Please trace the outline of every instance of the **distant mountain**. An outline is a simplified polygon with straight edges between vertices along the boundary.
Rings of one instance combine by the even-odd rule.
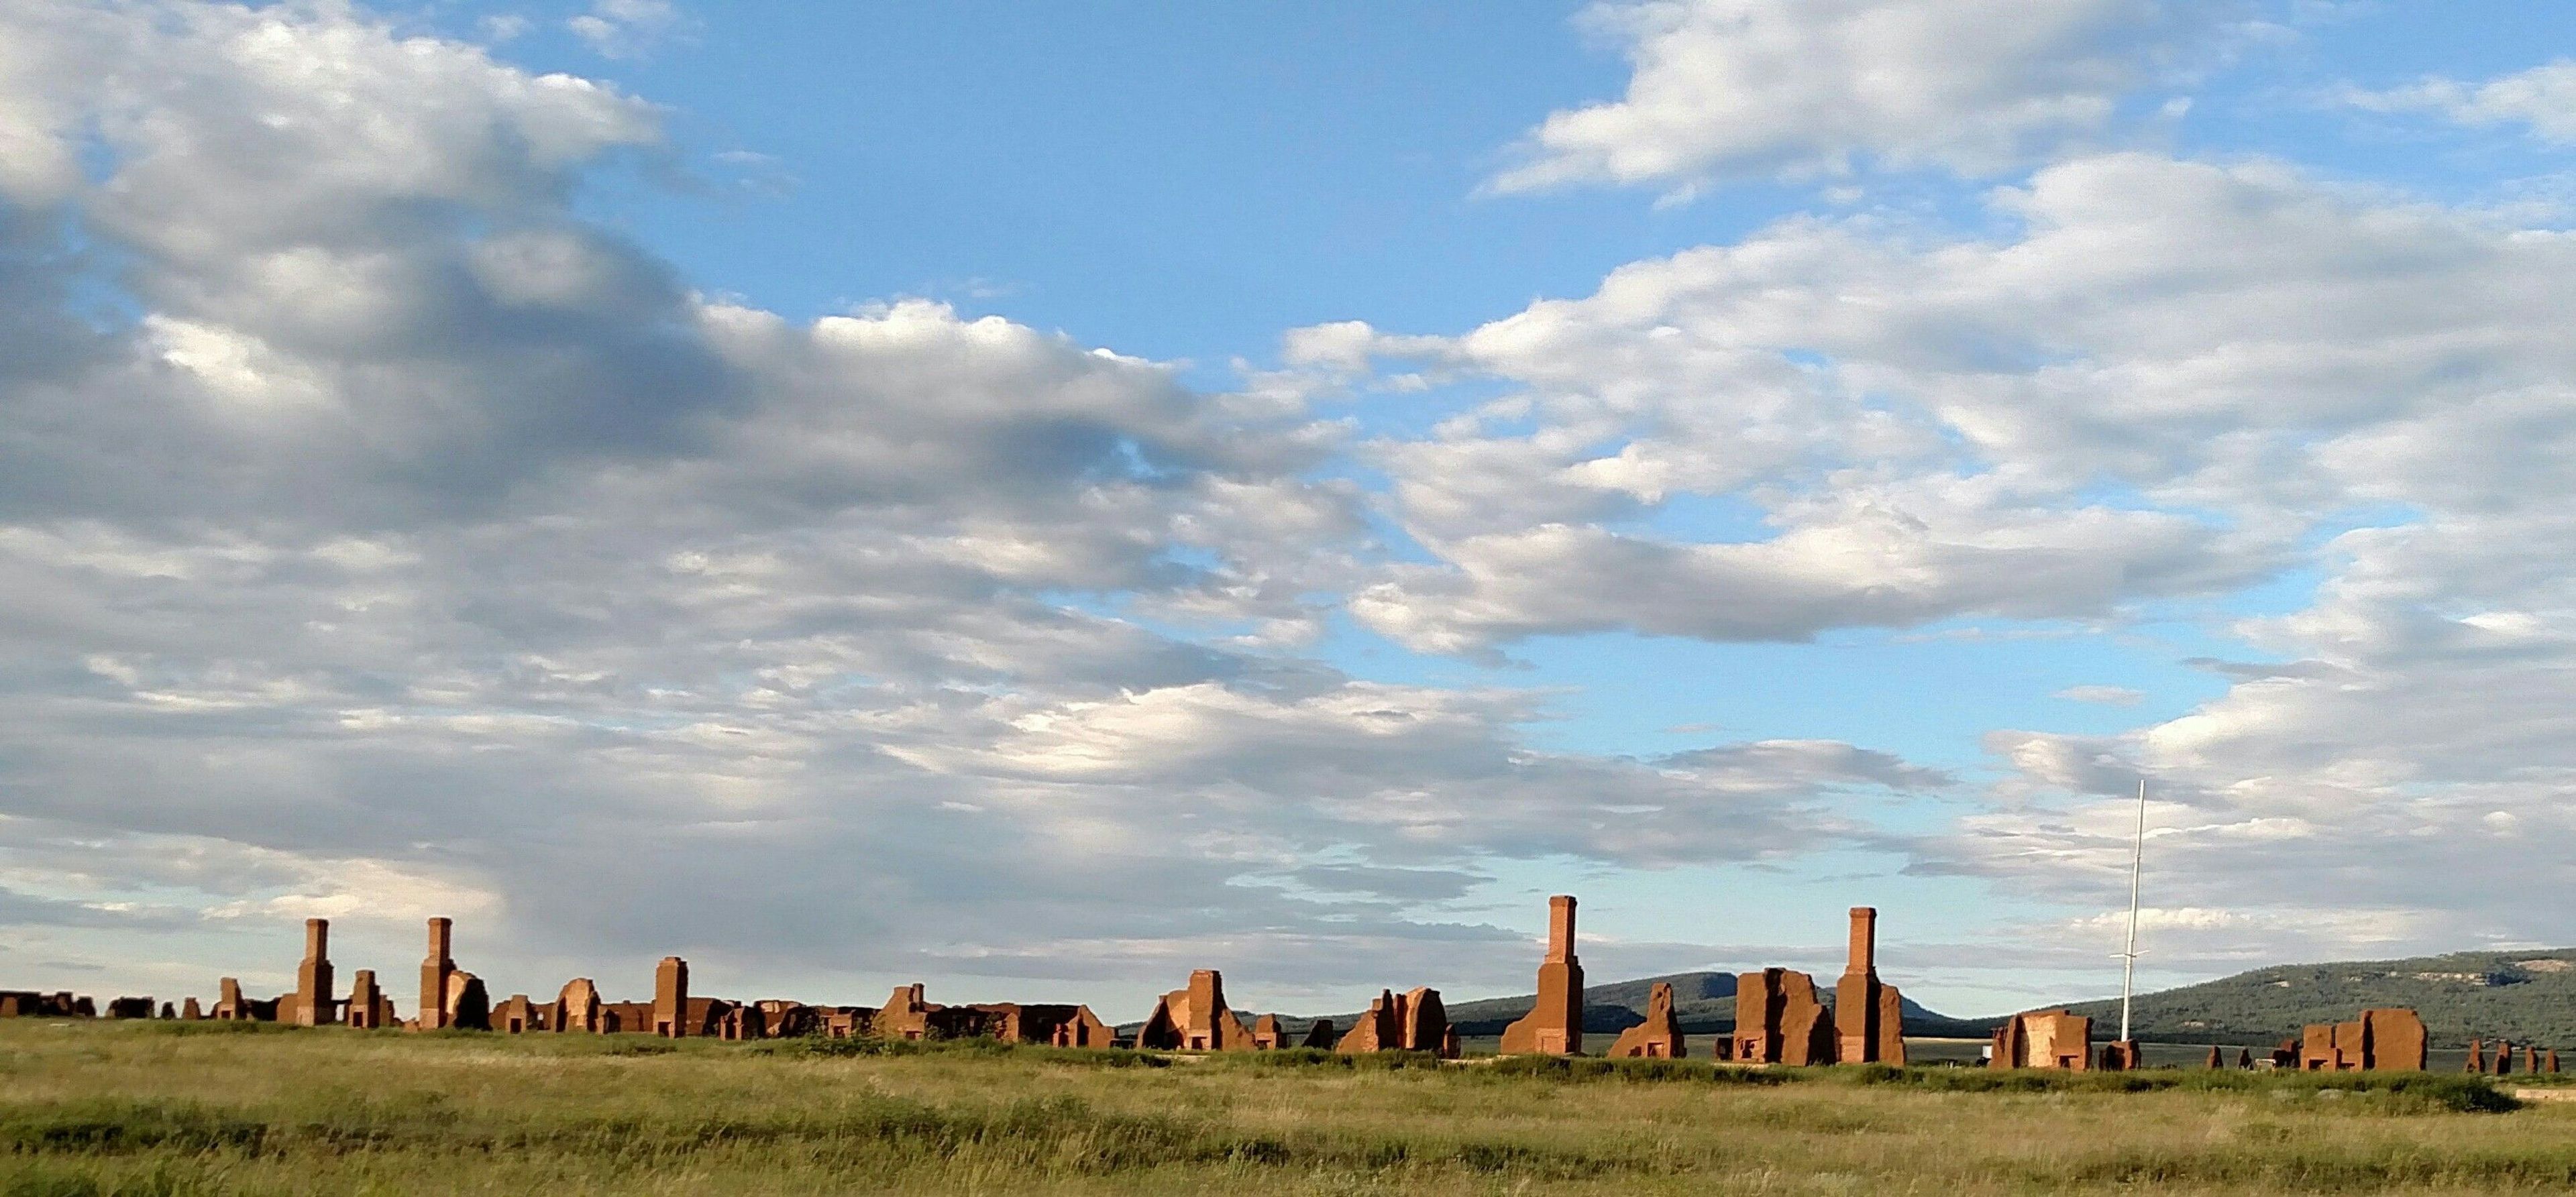
[[[2435,1047],[2463,1047],[2471,1036],[2576,1048],[2576,948],[2505,952],[2470,952],[2409,959],[2270,966],[2214,981],[2137,996],[2133,1003],[2133,1032],[2138,1038],[2174,1042],[2268,1043],[2293,1035],[2305,1024],[2349,1020],[2362,1008],[2409,1007],[2419,1011]],[[2067,1008],[2096,1017],[2097,1037],[2116,1035],[2118,1001],[2113,999],[2072,1004]]]

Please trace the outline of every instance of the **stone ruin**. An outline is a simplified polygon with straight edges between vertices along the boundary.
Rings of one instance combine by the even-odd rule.
[[[355,972],[347,1005],[346,1025],[360,1029],[382,1029],[401,1026],[397,1005],[379,989],[374,971],[363,969]]]
[[[44,993],[29,991],[0,991],[0,1017],[52,1018],[81,1016],[77,1010],[78,1004],[89,999],[77,998],[72,992]]]
[[[236,978],[224,978],[211,1008],[190,997],[180,1006],[160,1004],[158,1017],[383,1029],[656,1035],[740,1040],[795,1036],[876,1036],[914,1040],[984,1037],[1005,1042],[1071,1048],[1134,1047],[1186,1051],[1277,1050],[1298,1047],[1358,1052],[1415,1051],[1456,1059],[1461,1044],[1438,991],[1425,987],[1381,994],[1345,1033],[1330,1019],[1314,1019],[1293,1035],[1277,1015],[1261,1015],[1250,1029],[1225,1000],[1220,973],[1194,971],[1188,988],[1163,995],[1130,1045],[1084,1005],[1003,1003],[945,1006],[928,1002],[921,984],[898,987],[883,1007],[813,1006],[785,1001],[736,1002],[691,994],[687,960],[674,955],[660,960],[650,1002],[607,1002],[590,978],[574,978],[550,1002],[515,993],[495,1006],[482,979],[456,965],[451,919],[429,918],[417,1014],[406,1020],[372,969],[355,971],[345,1000],[335,995],[327,919],[309,919],[294,990],[272,1000],[248,998]],[[1853,958],[1839,988],[1864,1015],[1846,1047],[1808,977],[1777,970],[1747,975],[1760,1010],[1752,1023],[1785,1030],[1801,1047],[1773,1043],[1749,1053],[1754,1060],[1830,1063],[1847,1051],[1856,1059],[1902,1060],[1901,1012],[1894,989],[1879,982],[1874,970],[1874,911],[1854,910]],[[1574,948],[1576,899],[1551,897],[1549,941],[1532,1010],[1505,1029],[1505,1053],[1580,1054],[1582,1044],[1583,976]],[[1686,1055],[1669,984],[1657,985],[1645,1023],[1621,1035],[1613,1055],[1671,1059]],[[93,1017],[92,1000],[71,994],[0,990],[0,1017]],[[153,998],[128,996],[109,1003],[110,1018],[154,1018]]]
[[[1846,969],[1836,983],[1834,1003],[1828,1008],[1810,974],[1777,967],[1740,975],[1737,982],[1735,1027],[1731,1055],[1738,1062],[1792,1066],[1874,1063],[1902,1066],[1906,1060],[1901,993],[1878,978],[1875,968],[1876,909],[1871,907],[1851,907]]]
[[[2303,1030],[2293,1066],[2306,1071],[2422,1071],[2426,1068],[2427,1036],[2421,1018],[2410,1008],[2365,1009],[2357,1019],[2345,1023],[2307,1025]]]
[[[922,985],[899,987],[882,1008],[814,1006],[785,1001],[735,1002],[691,995],[687,961],[674,955],[659,962],[652,1002],[607,1002],[587,977],[568,982],[551,1003],[517,994],[493,1008],[482,981],[454,964],[451,920],[430,918],[418,1018],[405,1021],[370,969],[355,972],[347,999],[334,996],[327,920],[309,919],[294,991],[269,1001],[247,997],[236,978],[223,978],[214,1005],[159,1003],[157,1017],[384,1028],[486,1030],[508,1033],[632,1033],[739,1040],[808,1035],[935,1039],[985,1037],[1013,1043],[1089,1049],[1119,1046],[1115,1031],[1082,1005],[996,1003],[949,1007],[927,1002]],[[1875,909],[1853,908],[1849,958],[1829,1006],[1808,974],[1775,968],[1742,975],[1737,988],[1738,1033],[1716,1053],[1756,1064],[1905,1063],[1901,996],[1875,973]],[[1335,1047],[1344,1052],[1424,1051],[1455,1059],[1459,1040],[1436,990],[1383,991],[1346,1034],[1321,1018],[1293,1037],[1276,1015],[1261,1015],[1249,1030],[1226,1002],[1219,973],[1200,969],[1187,987],[1162,997],[1132,1045],[1161,1050],[1221,1051]],[[2420,1018],[2410,1009],[2371,1009],[2350,1022],[2309,1026],[2273,1054],[2280,1067],[2320,1071],[2421,1070],[2428,1042]],[[1583,974],[1574,949],[1575,898],[1551,897],[1549,941],[1532,1010],[1505,1029],[1504,1054],[1580,1054]],[[2110,1044],[2094,1058],[2090,1019],[2061,1009],[2017,1014],[1995,1032],[1991,1067],[2075,1069],[2138,1067],[2135,1044]],[[1654,984],[1644,1022],[1620,1034],[1609,1054],[1628,1058],[1682,1058],[1687,1054],[1670,983]],[[0,1017],[96,1017],[93,1001],[68,992],[0,991]],[[2519,1063],[2525,1073],[2558,1072],[2557,1052],[2525,1043]],[[120,997],[107,1004],[109,1018],[155,1018],[150,997]],[[2514,1045],[2496,1043],[2493,1068],[2498,1075],[2515,1070]],[[2468,1069],[2488,1071],[2485,1041],[2471,1041]],[[2206,1066],[2221,1068],[2224,1054],[2213,1046]],[[2243,1051],[2237,1067],[2252,1067],[2252,1052]]]
[[[1568,894],[1550,897],[1550,923],[1548,951],[1539,969],[1535,1002],[1530,1013],[1506,1026],[1500,1043],[1500,1054],[1582,1055],[1583,971],[1574,950],[1576,899]]]
[[[280,1001],[280,1020],[302,1026],[335,1025],[340,1021],[335,993],[333,969],[328,957],[328,921],[320,918],[306,919],[306,953],[298,968],[296,992]]]
[[[1808,974],[1781,968],[1770,968],[1740,975],[1737,985],[1733,1059],[1742,1063],[1802,1066],[1835,1064],[1839,1046],[1831,1014],[1818,997],[1814,982]]]
[[[665,1038],[680,1038],[690,1035],[688,968],[685,960],[676,956],[667,956],[657,964],[653,1009],[653,1034]]]
[[[1312,1021],[1302,1036],[1293,1036],[1286,1031],[1282,1022],[1276,1014],[1263,1014],[1255,1019],[1252,1031],[1253,1046],[1257,1050],[1282,1050],[1296,1048],[1332,1049],[1340,1042],[1333,1019],[1321,1018]]]
[[[1085,1005],[993,1003],[949,1007],[926,1002],[924,985],[916,983],[896,989],[885,1006],[876,1011],[865,1032],[881,1037],[914,1040],[989,1038],[1006,1043],[1073,1048],[1106,1048],[1114,1045],[1115,1033]]]
[[[1901,993],[1896,987],[1882,983],[1875,970],[1875,931],[1877,912],[1874,907],[1856,907],[1849,909],[1849,943],[1846,970],[1837,983],[1833,1017],[1837,1031],[1840,1063],[1881,1063],[1902,1067],[1906,1062]]]
[[[1675,1013],[1672,985],[1667,982],[1656,982],[1651,987],[1645,1022],[1622,1031],[1608,1053],[1612,1058],[1682,1058],[1688,1054]]]
[[[245,998],[237,979],[226,977],[219,980],[219,999],[207,1016],[213,1021],[276,1021],[279,1007],[287,998],[261,1000]]]
[[[1188,988],[1164,995],[1136,1036],[1136,1047],[1170,1050],[1205,1051],[1253,1050],[1252,1034],[1225,1002],[1220,974],[1214,970],[1194,970]]]
[[[1417,988],[1400,995],[1385,989],[1347,1034],[1341,1036],[1334,1050],[1347,1054],[1389,1051],[1430,1052],[1446,1060],[1460,1056],[1457,1033],[1446,1017],[1445,1008],[1436,989]],[[1264,1015],[1276,1027],[1275,1019]]]
[[[428,919],[428,951],[421,967],[421,985],[418,1018],[410,1025],[417,1030],[457,1029],[470,1030],[489,1030],[489,997],[481,979],[456,967],[452,955],[452,920],[442,917]]]
[[[1988,1066],[2000,1069],[2046,1069],[2084,1072],[2092,1067],[2091,1018],[2063,1010],[2025,1012],[2007,1019],[1994,1035]]]
[[[2496,1040],[2494,1062],[2490,1071],[2483,1039],[2472,1038],[2463,1071],[2480,1074],[2509,1075],[2514,1071],[2514,1046],[2505,1040]],[[2557,1074],[2560,1070],[2556,1049],[2542,1049],[2534,1045],[2523,1045],[2521,1071],[2532,1074]]]

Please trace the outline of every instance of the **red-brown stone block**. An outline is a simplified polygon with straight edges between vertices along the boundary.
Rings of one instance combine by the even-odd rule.
[[[2003,1069],[2089,1070],[2092,1062],[2091,1018],[2062,1010],[2025,1012],[2007,1020],[1995,1035],[1988,1066]]]
[[[1196,970],[1192,974],[1189,988],[1164,995],[1140,1031],[1135,1045],[1141,1049],[1207,1051],[1252,1050],[1251,1033],[1225,1002],[1221,975],[1215,970]]]
[[[1574,950],[1576,899],[1568,894],[1550,898],[1550,927],[1548,952],[1539,969],[1536,1000],[1531,1013],[1505,1027],[1500,1046],[1501,1054],[1581,1055],[1582,1051],[1583,971]]]
[[[1669,983],[1657,982],[1651,988],[1644,1022],[1621,1032],[1608,1054],[1616,1058],[1681,1058],[1687,1055],[1686,1046],[1674,1012],[1673,990]]]
[[[1835,1064],[1840,1049],[1832,1014],[1819,1000],[1812,976],[1792,970],[1772,968],[1739,976],[1733,1059],[1745,1063],[1805,1066]]]

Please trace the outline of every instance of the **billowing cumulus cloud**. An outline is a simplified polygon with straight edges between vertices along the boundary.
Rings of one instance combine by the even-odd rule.
[[[2529,484],[2570,359],[2547,314],[2564,302],[2568,241],[2443,211],[2351,201],[2275,165],[2216,166],[2115,154],[2057,165],[1990,200],[2020,231],[1999,241],[1933,241],[1869,220],[1790,220],[1743,241],[1622,268],[1589,298],[1545,301],[1457,338],[1382,337],[1378,354],[1522,388],[1442,423],[1430,439],[1373,445],[1394,480],[1391,508],[1437,561],[1392,567],[1353,599],[1355,615],[1425,651],[1474,652],[1530,635],[1620,628],[1714,639],[1800,639],[1834,627],[1918,625],[1956,617],[2091,619],[2161,597],[2223,594],[2300,560],[2299,540],[2336,513],[2395,503],[2446,503],[2450,487]],[[1655,531],[1655,516],[1681,498],[1728,500],[1747,513],[1742,534],[1712,541]],[[2453,469],[2457,441],[2421,435],[2438,424],[2499,455],[2484,473]]]
[[[170,935],[333,916],[357,953],[406,943],[428,911],[466,918],[468,951],[524,988],[672,950],[774,986],[965,974],[1154,987],[1166,972],[1220,963],[1319,993],[1384,984],[1394,963],[1490,976],[1497,930],[1466,899],[1507,856],[1653,865],[1765,856],[1867,833],[1838,803],[1949,779],[1837,744],[1723,746],[1663,761],[1538,752],[1521,742],[1533,695],[1375,685],[1279,653],[1313,639],[1336,594],[1364,575],[1365,495],[1318,470],[1347,451],[1350,431],[1281,393],[1193,391],[1169,367],[924,301],[892,301],[805,323],[692,293],[653,255],[573,213],[584,179],[621,156],[663,153],[658,110],[599,82],[521,72],[466,44],[406,36],[342,6],[25,5],[0,16],[0,110],[13,114],[0,181],[0,346],[0,460],[0,954],[203,988],[183,964],[232,941]],[[108,319],[73,301],[116,289]]]
[[[1892,167],[1937,165],[1972,173],[1990,172],[2108,125],[2123,98],[2176,64],[2244,6],[2219,0],[1654,0],[1595,4],[1583,22],[1624,44],[1634,69],[1623,99],[1554,113],[1528,135],[1523,162],[1494,180],[1499,190],[1520,191],[1573,183],[1649,184],[1685,188],[1713,178],[1841,173],[1864,163]]]
[[[1860,848],[2048,910],[1993,934],[2075,942],[2122,892],[2132,786],[2154,777],[2151,904],[2168,965],[2560,937],[2529,894],[2567,873],[2569,645],[2576,379],[2567,234],[2326,183],[2278,162],[2070,152],[1986,195],[1977,232],[1890,216],[1802,217],[1612,271],[1590,295],[1541,301],[1470,330],[1391,333],[1354,319],[1288,333],[1279,369],[1215,394],[1157,363],[1010,321],[899,298],[808,321],[697,294],[649,250],[576,213],[597,173],[666,153],[659,108],[597,81],[532,73],[338,6],[22,5],[0,13],[0,703],[0,958],[196,987],[224,934],[327,913],[363,948],[406,943],[427,910],[468,916],[472,962],[529,986],[683,950],[710,973],[849,997],[852,977],[1015,977],[1037,992],[1145,991],[1209,964],[1324,1002],[1404,977],[1519,984],[1516,869],[1768,864]],[[1630,98],[1550,122],[1512,186],[1818,172],[1861,161],[1984,169],[2084,133],[2231,9],[2107,1],[2049,5],[1667,4],[1603,10],[1637,47]],[[1303,656],[1332,637],[1491,660],[1534,638],[1606,632],[1757,642],[1980,619],[2090,629],[2222,605],[2278,579],[2322,579],[2227,617],[2215,699],[2127,733],[1991,730],[1995,783],[1836,740],[1785,737],[1616,756],[1540,747],[1554,693],[1358,676]],[[2390,105],[2532,115],[2533,82]],[[2065,700],[2170,711],[2079,675],[2047,683]],[[1920,76],[1916,109],[1873,90]]]
[[[1375,402],[1418,403],[1410,379],[1498,381],[1511,389],[1444,422],[1430,438],[1369,445],[1394,480],[1385,502],[1430,560],[1387,565],[1351,602],[1368,626],[1424,651],[1488,654],[1526,637],[1616,629],[1718,640],[1799,639],[1835,627],[1917,625],[1964,617],[2119,621],[2185,595],[2210,601],[2294,566],[2324,577],[2311,604],[2230,624],[2248,659],[2202,663],[2231,681],[2224,695],[2173,721],[2107,737],[1997,731],[1987,747],[2010,772],[1989,810],[1916,847],[1918,872],[1973,874],[2050,903],[2114,903],[2125,881],[2129,791],[2142,773],[2161,787],[2150,856],[2165,905],[2237,914],[2180,930],[2167,966],[2563,938],[2567,928],[2519,895],[2576,865],[2558,848],[2569,789],[2566,589],[2568,439],[2576,427],[2576,364],[2555,314],[2569,309],[2576,240],[2476,213],[2345,192],[2274,163],[2208,164],[2129,154],[2069,159],[1989,198],[2008,234],[1964,240],[1871,219],[1786,221],[1742,241],[1621,268],[1588,298],[1546,301],[1455,338],[1390,336],[1344,325],[1298,342],[1303,367],[1349,378],[1401,368]],[[1738,514],[1719,536],[1668,513],[1713,501]],[[2135,702],[2132,691],[2079,686],[2067,698]]]

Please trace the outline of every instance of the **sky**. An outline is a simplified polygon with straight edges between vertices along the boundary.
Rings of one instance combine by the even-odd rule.
[[[2576,521],[2563,502],[2576,473],[2576,10],[2498,0],[1666,0],[1590,3],[287,3],[26,0],[0,7],[0,985],[164,996],[290,985],[304,917],[330,917],[340,967],[402,971],[435,914],[494,992],[550,996],[573,975],[631,997],[676,953],[710,993],[858,1004],[917,980],[938,1000],[1079,1000],[1120,1021],[1208,966],[1246,1008],[1318,1014],[1421,983],[1463,998],[1527,991],[1551,893],[1577,893],[1592,976],[1839,965],[1846,907],[1878,906],[1886,977],[1944,1013],[1985,1015],[2116,991],[2137,783],[2149,783],[2140,983],[2159,988],[2281,962],[2568,944],[2576,765]]]

